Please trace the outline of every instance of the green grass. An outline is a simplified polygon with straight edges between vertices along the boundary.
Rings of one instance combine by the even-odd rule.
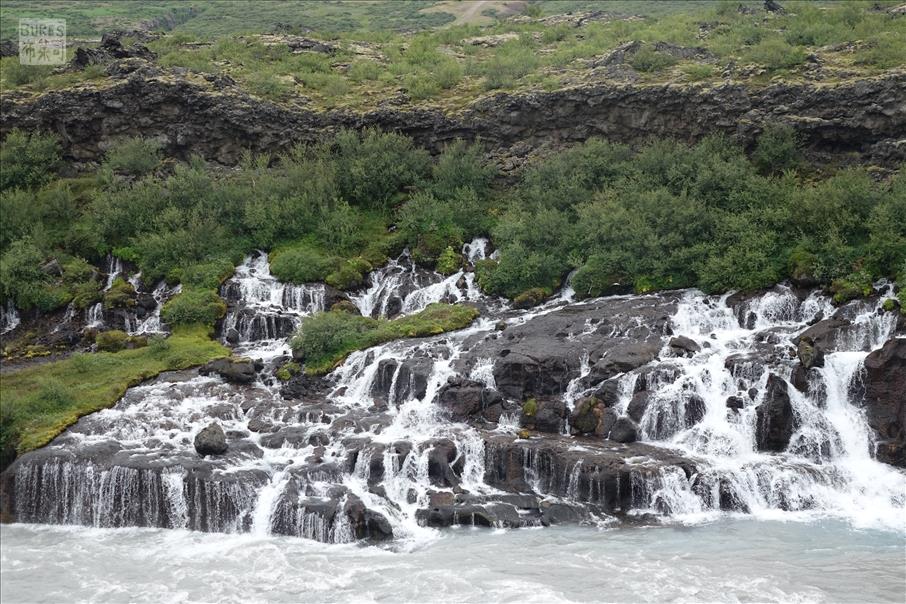
[[[327,373],[336,367],[352,352],[396,339],[431,336],[467,327],[479,314],[478,310],[470,306],[435,303],[430,305],[421,312],[391,320],[364,317],[339,310],[319,313],[305,319],[291,342],[293,349],[304,354],[305,372],[310,375],[319,375]]]
[[[6,452],[12,444],[19,454],[44,446],[82,416],[111,406],[120,399],[128,388],[168,370],[185,369],[228,354],[228,350],[208,337],[208,329],[198,326],[178,328],[167,340],[152,340],[147,347],[113,353],[76,354],[64,360],[39,365],[4,375],[0,381],[0,447]]]
[[[229,74],[247,91],[266,100],[288,103],[306,97],[314,108],[370,109],[376,101],[405,94],[411,103],[459,109],[487,91],[501,90],[554,89],[582,81],[589,71],[588,64],[626,42],[641,41],[646,45],[626,62],[637,71],[639,84],[718,81],[728,63],[737,66],[733,78],[763,85],[775,77],[796,81],[812,73],[806,57],[818,56],[823,77],[829,81],[875,75],[906,64],[906,19],[889,17],[883,10],[895,2],[785,2],[786,14],[766,14],[760,2],[744,2],[753,14],[739,14],[736,3],[700,2],[609,2],[605,9],[610,13],[637,17],[588,22],[579,27],[529,21],[497,20],[490,26],[460,25],[438,28],[453,16],[443,12],[420,12],[436,2],[221,2],[208,0],[194,3],[199,12],[176,26],[169,36],[149,43],[163,67],[184,67],[194,72]],[[4,58],[2,87],[40,91],[61,88],[103,76],[98,65],[82,72],[52,74],[46,68],[21,67]],[[312,52],[295,53],[275,39],[257,37],[276,31],[298,33],[328,42],[338,50],[330,55]],[[652,49],[655,42],[703,48],[714,58],[709,62],[678,59]],[[601,8],[599,2],[543,2],[544,15]],[[492,46],[472,44],[471,37],[514,33],[518,37]],[[25,3],[13,3],[3,14],[24,15]],[[148,10],[172,10],[172,3],[151,1]],[[84,2],[79,5],[105,12],[108,2]],[[199,40],[211,40],[211,44],[193,44]]]

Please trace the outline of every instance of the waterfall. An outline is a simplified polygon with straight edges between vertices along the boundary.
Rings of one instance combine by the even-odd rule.
[[[469,265],[487,256],[487,241],[476,240],[462,247],[467,267],[447,277],[417,268],[405,254],[370,274],[370,287],[352,298],[363,314],[380,317],[416,311],[434,301],[481,301],[485,317],[465,329],[432,337],[395,341],[355,352],[322,381],[306,377],[283,388],[265,374],[253,382],[235,386],[218,377],[167,376],[130,389],[114,407],[85,417],[46,448],[19,458],[12,468],[15,516],[21,521],[106,526],[156,526],[211,531],[290,535],[334,543],[393,538],[403,548],[436,537],[436,528],[456,524],[515,527],[570,522],[597,523],[630,514],[660,522],[696,522],[726,511],[760,517],[834,515],[858,525],[902,526],[906,486],[903,473],[874,459],[875,438],[855,392],[866,356],[896,334],[896,316],[878,311],[882,301],[854,302],[838,310],[818,291],[803,298],[783,285],[737,304],[730,295],[707,296],[695,290],[574,302],[568,290],[541,306],[524,311],[492,304],[477,291]],[[222,327],[224,340],[249,357],[286,359],[288,338],[303,317],[326,308],[328,291],[324,286],[283,284],[271,275],[266,253],[248,256],[220,291],[230,306]],[[607,381],[611,415],[637,419],[640,442],[621,444],[600,437],[521,431],[522,398],[503,395],[520,379],[536,389],[547,374],[557,374],[557,388],[524,394],[559,404],[567,416],[584,396],[596,396]],[[793,385],[794,339],[814,321],[845,312],[850,325],[825,356],[824,365],[808,373],[809,387],[803,393]],[[759,407],[768,405],[769,383],[784,385],[796,425],[781,451],[759,450]],[[655,359],[601,373],[613,350],[645,340],[654,332]],[[222,426],[229,444],[227,454],[200,458],[191,444],[196,433],[213,422]],[[138,334],[160,330],[160,304],[175,292],[162,283],[153,289],[156,311],[132,328]],[[543,365],[546,344],[565,352],[561,363]],[[98,304],[87,311],[88,323],[101,324],[104,310]],[[517,355],[532,369],[500,370]],[[670,337],[691,339],[687,354],[670,345]],[[533,325],[550,323],[552,336],[533,334]]]
[[[12,300],[13,299],[8,299],[5,305],[0,306],[0,334],[5,334],[15,329],[20,324],[21,320]]]
[[[288,336],[298,327],[301,317],[325,309],[325,288],[322,284],[302,285],[285,284],[274,278],[270,272],[267,253],[259,252],[248,257],[237,268],[233,277],[224,284],[221,293],[231,305],[223,325],[224,338],[229,343],[248,343],[262,340],[275,341]]]

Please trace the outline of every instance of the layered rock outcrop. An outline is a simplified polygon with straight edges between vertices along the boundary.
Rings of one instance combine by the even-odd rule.
[[[161,140],[169,154],[183,159],[195,153],[226,166],[236,164],[243,150],[278,152],[300,142],[309,142],[339,128],[379,127],[412,136],[418,144],[437,151],[454,138],[481,139],[507,169],[534,149],[572,144],[597,136],[632,144],[655,137],[693,141],[719,131],[750,145],[767,124],[788,124],[799,132],[809,153],[817,159],[852,160],[894,167],[906,158],[902,137],[906,127],[906,73],[894,72],[881,77],[833,85],[775,84],[761,89],[730,83],[717,86],[592,84],[550,92],[501,93],[476,100],[463,111],[451,114],[428,108],[382,108],[361,114],[342,111],[319,112],[298,106],[277,105],[249,95],[222,78],[164,73],[148,62],[149,68],[107,69],[115,77],[104,87],[84,86],[32,96],[14,92],[3,96],[0,130],[4,135],[13,128],[53,131],[61,136],[67,160],[96,162],[115,138],[141,135]]]

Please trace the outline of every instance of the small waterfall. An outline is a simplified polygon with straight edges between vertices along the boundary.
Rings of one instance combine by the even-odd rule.
[[[155,288],[151,294],[155,302],[155,308],[145,319],[135,322],[135,325],[130,325],[131,329],[127,329],[127,333],[131,335],[162,333],[164,329],[161,319],[161,310],[163,305],[167,300],[181,292],[182,286],[179,284],[171,288],[167,286],[166,282],[162,280]]]
[[[103,307],[102,303],[98,302],[86,309],[86,320],[85,318],[86,328],[97,329],[104,326],[104,322]]]
[[[260,252],[249,257],[235,270],[235,275],[222,286],[222,294],[230,304],[230,309],[224,321],[223,330],[225,340],[230,343],[245,343],[265,340],[274,341],[287,337],[298,327],[301,317],[325,309],[325,288],[322,284],[304,285],[285,284],[275,279],[270,272],[267,253]]]
[[[104,291],[110,290],[116,278],[124,273],[124,266],[122,260],[112,255],[107,255],[106,277],[106,281]]]
[[[5,334],[15,329],[20,324],[21,320],[12,300],[8,299],[6,304],[0,307],[0,334]]]
[[[412,261],[408,250],[382,268],[371,273],[369,287],[361,293],[350,297],[363,316],[380,317],[390,317],[400,314],[411,314],[419,312],[432,303],[473,301],[484,298],[474,281],[475,273],[466,270],[485,257],[488,241],[481,237],[463,245],[462,254],[469,266],[446,277],[438,273],[418,268]]]

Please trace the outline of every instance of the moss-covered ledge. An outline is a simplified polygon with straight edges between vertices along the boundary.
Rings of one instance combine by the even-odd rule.
[[[365,317],[340,310],[319,313],[304,319],[298,331],[290,341],[296,358],[305,362],[305,372],[310,375],[322,375],[337,367],[351,352],[401,338],[424,337],[461,329],[469,325],[479,314],[478,309],[467,305],[434,303],[418,313],[390,320]]]
[[[45,445],[84,415],[110,407],[122,397],[128,388],[155,377],[164,371],[186,369],[229,354],[229,350],[209,337],[208,327],[192,325],[177,327],[169,338],[152,338],[148,346],[114,353],[107,352],[76,354],[66,359],[35,366],[1,376],[0,389],[0,467],[5,467],[18,455]]]

